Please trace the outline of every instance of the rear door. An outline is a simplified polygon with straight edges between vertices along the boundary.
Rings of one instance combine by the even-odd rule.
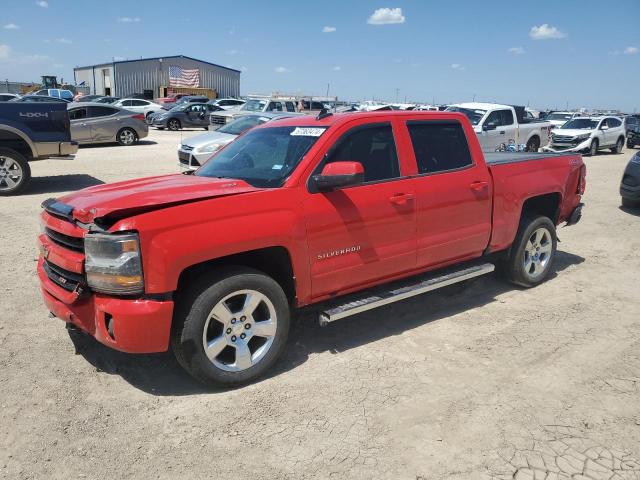
[[[339,133],[339,137],[330,150],[322,153],[323,159],[313,172],[318,174],[325,164],[337,161],[356,161],[362,163],[365,171],[365,180],[364,184],[327,192],[305,191],[303,203],[306,220],[313,297],[319,297],[359,286],[415,269],[416,260],[415,253],[415,208],[413,180],[407,176],[406,164],[399,158],[392,122],[368,123],[365,119],[343,126]]]
[[[488,244],[491,232],[491,178],[485,163],[477,164],[472,158],[463,126],[456,120],[429,121],[411,120],[406,123],[419,173],[415,180],[417,227],[417,268],[433,267],[454,261],[480,256]]]
[[[120,110],[107,106],[90,106],[88,109],[88,115],[87,124],[90,125],[92,134],[92,140],[98,142],[115,141],[117,131],[120,129],[122,121],[122,117],[116,115]]]

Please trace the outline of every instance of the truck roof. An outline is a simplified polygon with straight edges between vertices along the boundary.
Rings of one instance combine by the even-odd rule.
[[[462,119],[467,119],[461,113],[432,111],[374,111],[372,112],[357,112],[337,113],[329,115],[319,120],[315,115],[301,115],[279,120],[273,123],[269,122],[255,128],[264,128],[286,126],[330,126],[342,124],[355,119],[369,118],[410,117],[423,117],[430,118],[458,116]]]
[[[468,102],[466,103],[460,103],[451,105],[449,106],[453,106],[470,109],[488,110],[497,109],[510,109],[514,107],[510,105],[478,102]]]

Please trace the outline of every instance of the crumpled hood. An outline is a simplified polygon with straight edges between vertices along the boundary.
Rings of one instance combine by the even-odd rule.
[[[257,191],[258,189],[241,180],[212,178],[201,176],[178,174],[150,177],[95,186],[61,197],[58,201],[73,207],[73,217],[84,223],[91,223],[95,218],[108,217],[117,219],[174,205],[193,201]]]
[[[574,137],[575,136],[591,134],[594,130],[595,129],[556,129],[551,132],[555,135],[566,136]]]

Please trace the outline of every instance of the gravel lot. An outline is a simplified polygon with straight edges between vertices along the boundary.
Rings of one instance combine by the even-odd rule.
[[[45,161],[32,164],[35,180],[24,196],[0,199],[2,243],[0,259],[4,272],[0,308],[0,477],[9,479],[196,478],[302,479],[306,478],[473,479],[640,479],[640,212],[621,210],[617,186],[632,151],[587,158],[588,180],[584,218],[577,226],[561,230],[556,273],[550,281],[532,290],[518,290],[492,275],[320,328],[313,318],[300,318],[294,324],[288,350],[271,377],[247,387],[229,391],[207,391],[181,371],[171,354],[132,356],[114,352],[84,336],[70,338],[61,321],[47,318],[35,274],[39,205],[44,199],[94,184],[177,171],[176,144],[202,130],[181,132],[153,131],[142,144],[131,147],[105,146],[82,148],[74,161]]]

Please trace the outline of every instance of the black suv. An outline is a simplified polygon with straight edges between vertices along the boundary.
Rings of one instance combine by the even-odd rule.
[[[640,115],[633,115],[625,117],[625,122],[627,141],[627,148],[632,148],[637,145],[640,145]]]

